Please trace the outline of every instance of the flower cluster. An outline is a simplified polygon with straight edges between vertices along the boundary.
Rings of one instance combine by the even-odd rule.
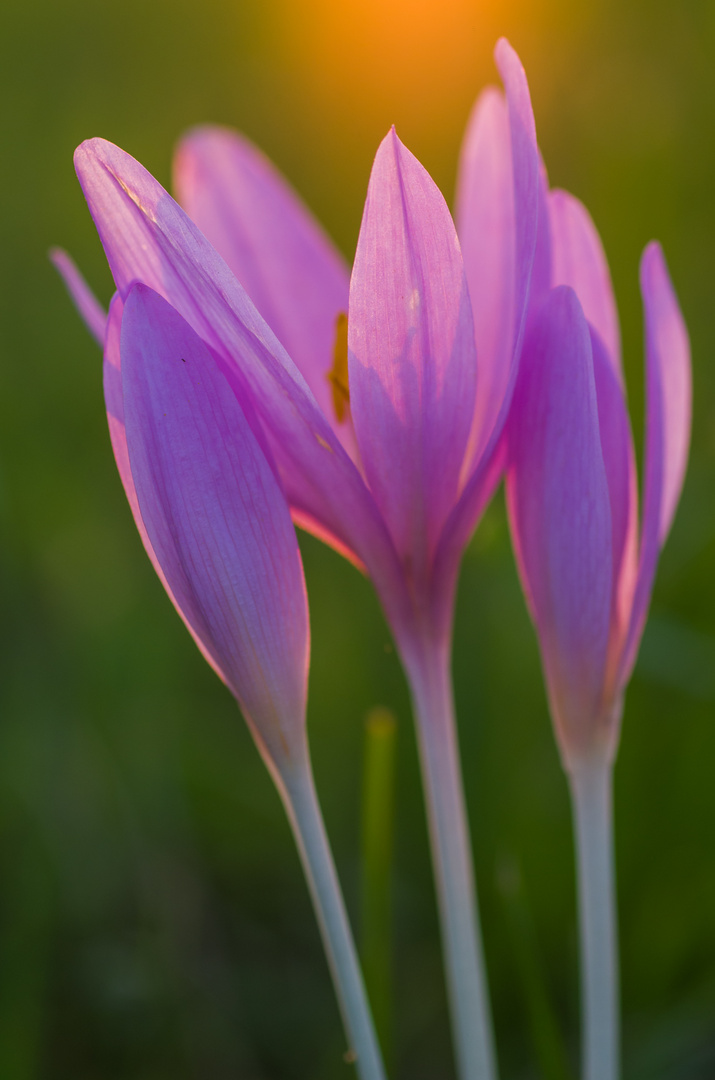
[[[116,462],[144,545],[167,591],[202,652],[235,695],[288,806],[314,892],[346,1019],[364,1077],[382,1072],[330,867],[319,852],[305,732],[309,637],[306,595],[293,522],[323,538],[368,573],[383,604],[410,682],[420,736],[458,1058],[463,1077],[490,1077],[494,1067],[453,715],[449,661],[455,586],[461,554],[500,478],[505,475],[509,517],[520,576],[539,639],[550,703],[564,763],[573,774],[594,758],[610,764],[616,747],[623,695],[642,634],[658,556],[678,502],[689,447],[690,371],[687,335],[659,246],[648,245],[640,268],[646,327],[647,417],[644,497],[640,528],[634,454],[625,398],[617,315],[606,260],[592,220],[575,197],[549,188],[538,149],[526,77],[514,50],[502,39],[495,54],[506,92],[485,90],[470,117],[461,158],[455,223],[434,181],[392,130],[379,147],[372,170],[352,274],[302,203],[261,153],[235,132],[207,127],[188,133],[178,148],[174,169],[178,204],[131,156],[99,138],[82,144],[75,155],[77,172],[118,289],[106,317],[65,254],[54,258],[104,354],[105,399]]]

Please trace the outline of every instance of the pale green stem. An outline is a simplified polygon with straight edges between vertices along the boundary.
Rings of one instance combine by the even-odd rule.
[[[384,1068],[358,963],[356,951],[314,786],[310,765],[306,763],[280,778],[279,787],[295,837],[312,898],[350,1047],[350,1060],[354,1060],[359,1080],[385,1080]]]
[[[439,646],[427,646],[419,663],[406,664],[416,715],[433,861],[437,890],[447,982],[458,1071],[461,1080],[496,1080],[496,1068],[492,1027],[480,931],[469,834],[456,732],[448,650]]]
[[[569,776],[574,808],[581,952],[582,1080],[617,1080],[619,1072],[619,993],[612,804],[612,765],[605,753],[581,760],[570,767]]]

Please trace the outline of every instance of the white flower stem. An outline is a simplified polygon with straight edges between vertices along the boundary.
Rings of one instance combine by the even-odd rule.
[[[619,1000],[612,801],[612,764],[605,754],[583,759],[571,765],[569,775],[574,808],[581,953],[582,1071],[583,1080],[617,1080],[619,1073]]]
[[[353,940],[315,789],[310,765],[306,762],[282,777],[278,784],[295,837],[310,891],[350,1047],[350,1060],[354,1061],[359,1080],[385,1080],[385,1073]]]
[[[496,1080],[496,1068],[493,1036],[480,931],[469,834],[456,731],[448,649],[440,647],[428,648],[422,655],[422,663],[406,664],[416,716],[430,836],[439,907],[447,983],[458,1071],[461,1080]]]

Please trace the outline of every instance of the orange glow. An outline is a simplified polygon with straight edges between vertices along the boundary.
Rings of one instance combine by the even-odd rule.
[[[487,0],[378,0],[310,0],[297,4],[285,0],[280,21],[285,50],[293,67],[299,67],[302,79],[325,111],[344,113],[346,122],[371,127],[376,123],[386,129],[392,121],[408,126],[412,135],[425,132],[444,122],[455,104],[461,104],[460,123],[471,100],[484,83],[495,79],[490,53],[500,31],[492,10],[499,5]]]

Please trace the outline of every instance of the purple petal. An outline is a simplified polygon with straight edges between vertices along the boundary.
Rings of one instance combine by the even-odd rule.
[[[479,98],[468,124],[460,160],[457,221],[474,313],[479,369],[474,427],[470,438],[468,465],[474,468],[487,448],[495,445],[508,411],[524,328],[537,235],[539,192],[539,160],[534,121],[525,73],[516,53],[503,37],[495,47],[495,59],[506,89],[506,102],[499,92],[490,87]]]
[[[186,619],[178,604],[166,579],[148,536],[140,511],[129,460],[124,419],[124,405],[121,372],[120,349],[120,335],[124,304],[120,296],[116,293],[109,308],[104,354],[104,392],[110,438],[120,478],[144,547],[165,589],[204,657],[224,683],[227,678]]]
[[[403,603],[397,560],[384,525],[367,488],[294,364],[254,307],[241,285],[193,222],[139,163],[110,143],[97,139],[80,145],[75,156],[76,168],[120,293],[125,298],[133,282],[142,281],[165,298],[219,357],[225,374],[236,382],[241,393],[247,392],[270,441],[292,509],[305,526],[315,522],[316,532],[334,538],[365,564],[395,621],[398,617],[393,609]]]
[[[624,654],[621,677],[622,685],[627,681],[635,659],[647,612],[659,553],[670,528],[682,487],[690,443],[692,386],[689,338],[660,245],[652,241],[644,251],[640,267],[641,289],[645,313],[647,412],[643,517],[638,578],[627,644]]]
[[[588,747],[596,736],[609,635],[612,570],[609,494],[601,444],[589,330],[574,292],[564,286],[553,291],[536,317],[526,339],[508,428],[510,458],[506,484],[512,536],[522,581],[539,637],[552,711],[563,754],[568,759]]]
[[[80,315],[88,329],[101,347],[104,343],[107,315],[87,284],[72,258],[64,250],[57,248],[52,248],[49,254],[51,261],[60,274],[69,293]]]
[[[587,319],[597,332],[605,346],[610,361],[622,385],[623,380],[619,323],[616,305],[607,261],[599,235],[588,212],[581,202],[566,191],[554,190],[549,194],[549,212],[551,231],[552,261],[552,285],[569,285],[576,291]]]
[[[540,196],[541,168],[527,80],[518,57],[505,39],[498,41],[494,55],[506,89],[508,132],[505,127],[504,108],[496,91],[488,90],[472,115],[463,150],[459,188],[459,236],[466,234],[465,265],[473,307],[476,311],[478,364],[477,397],[481,413],[471,435],[463,473],[464,489],[446,525],[436,560],[436,574],[445,595],[452,595],[461,554],[499,480],[504,450],[501,441],[516,378],[529,301],[531,277],[536,251]],[[485,303],[479,297],[480,289],[494,289]],[[542,249],[537,269],[549,253]],[[505,254],[505,245],[514,252],[510,257]]]
[[[533,113],[525,72],[516,53],[503,37],[495,47],[495,59],[505,87],[508,107],[512,158],[515,225],[515,245],[514,324],[512,334],[514,357],[505,399],[502,403],[502,424],[508,410],[511,391],[516,373],[517,357],[524,331],[537,236],[540,174],[540,164]]]
[[[143,285],[136,285],[127,296],[121,331],[122,376],[127,440],[131,469],[141,513],[152,546],[181,612],[223,672],[268,757],[281,769],[303,750],[309,640],[306,593],[296,537],[285,498],[260,448],[236,396],[205,344],[161,297]]]
[[[332,368],[337,316],[348,309],[349,272],[345,262],[300,199],[269,161],[251,142],[226,128],[201,127],[193,131],[180,142],[174,161],[174,184],[178,200],[238,278],[258,310],[300,370],[326,416],[335,418],[327,372]],[[344,443],[353,441],[349,424],[339,424],[336,419],[333,425]]]
[[[550,292],[552,285],[552,242],[549,215],[549,200],[550,196],[548,176],[544,162],[539,152],[538,218],[537,225],[537,234],[529,295],[529,312],[535,314]]]
[[[611,629],[609,639],[609,669],[607,681],[616,679],[631,612],[637,569],[638,501],[637,477],[632,435],[622,385],[605,346],[597,332],[591,326],[591,340],[601,445],[609,492],[612,532],[612,576]]]
[[[415,576],[425,573],[443,523],[455,500],[472,414],[476,369],[473,321],[455,228],[443,197],[425,170],[399,140],[393,129],[382,142],[373,165],[351,283],[348,332],[351,406],[360,453],[368,481],[401,556],[409,560]]]
[[[503,95],[494,88],[488,88],[480,96],[469,120],[461,152],[458,181],[456,218],[473,311],[478,357],[478,375],[473,426],[470,441],[469,463],[478,460],[493,430],[509,382],[514,351],[515,311],[515,226],[512,157],[508,109]]]

